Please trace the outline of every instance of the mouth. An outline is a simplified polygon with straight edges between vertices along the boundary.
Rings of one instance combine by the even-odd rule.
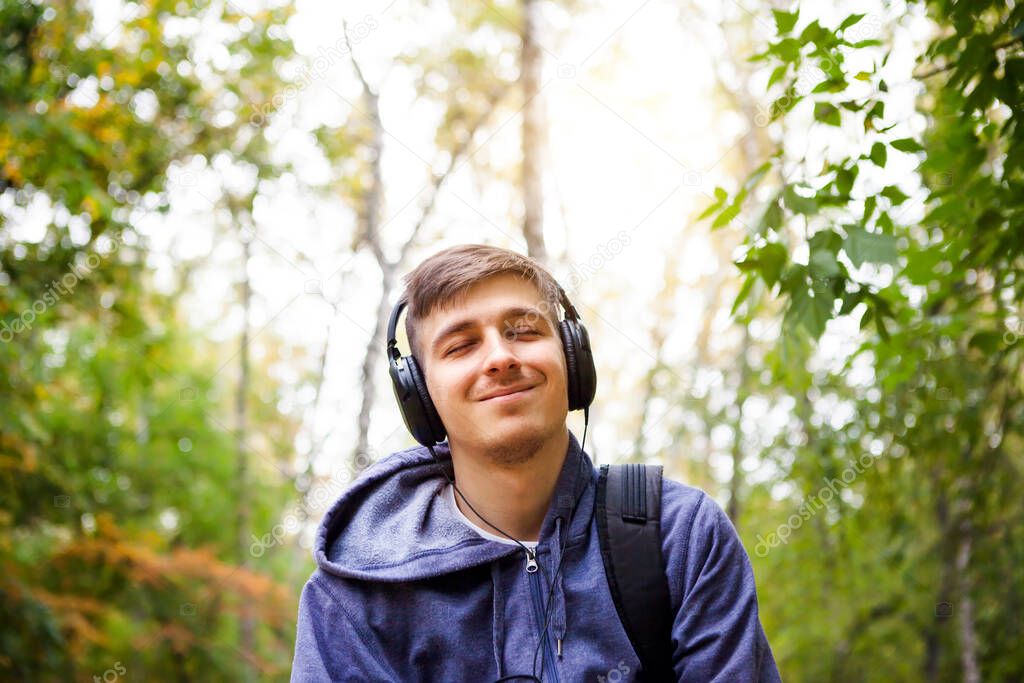
[[[506,393],[502,393],[499,395],[495,395],[481,400],[481,402],[500,403],[507,403],[516,401],[526,397],[535,387],[531,386],[516,390],[511,390]]]

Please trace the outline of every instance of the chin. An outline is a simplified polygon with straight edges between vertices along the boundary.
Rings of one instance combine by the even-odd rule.
[[[482,435],[480,441],[486,452],[491,455],[494,462],[507,465],[523,463],[533,458],[538,450],[553,436],[558,433],[559,426],[544,422],[538,422],[526,419],[506,418],[509,423]]]

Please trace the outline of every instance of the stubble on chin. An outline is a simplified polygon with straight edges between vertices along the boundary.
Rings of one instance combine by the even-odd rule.
[[[538,430],[534,429],[521,431],[509,438],[498,440],[487,445],[486,452],[494,464],[509,467],[523,464],[531,460],[544,445],[550,435]]]

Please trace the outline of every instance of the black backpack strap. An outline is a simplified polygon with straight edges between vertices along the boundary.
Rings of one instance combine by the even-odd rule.
[[[601,552],[611,593],[621,621],[641,663],[638,681],[673,681],[671,634],[672,620],[670,597],[661,547],[660,521],[661,513],[662,466],[641,464],[601,466],[596,495],[596,515]]]

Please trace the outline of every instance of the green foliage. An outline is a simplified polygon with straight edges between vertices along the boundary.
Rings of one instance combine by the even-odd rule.
[[[848,154],[829,154],[820,168],[782,148],[769,161],[767,201],[755,202],[743,186],[733,193],[722,190],[700,218],[735,228],[738,214],[761,211],[762,219],[743,235],[744,247],[736,265],[745,278],[733,310],[748,309],[744,322],[782,312],[782,338],[767,360],[759,391],[796,400],[791,429],[760,454],[776,464],[791,494],[770,496],[767,486],[752,490],[741,525],[752,549],[772,530],[793,527],[793,511],[810,500],[822,503],[787,540],[754,559],[763,598],[762,615],[786,680],[876,680],[964,680],[968,660],[978,666],[984,680],[1017,680],[1024,675],[1020,611],[1024,510],[1018,493],[1024,486],[1024,416],[1022,359],[1024,282],[1024,73],[1020,59],[1024,7],[995,2],[962,3],[920,2],[939,29],[914,70],[924,89],[915,106],[928,125],[923,135],[912,135],[902,122],[887,117],[890,87],[881,74],[897,39],[893,35],[851,39],[866,16],[854,13],[830,29],[798,12],[773,11],[778,35],[752,61],[764,65],[770,92],[783,91],[765,121],[840,128],[852,138]],[[860,344],[837,371],[810,370],[814,344],[837,318],[860,322]],[[823,502],[824,484],[867,455],[871,465]],[[815,65],[823,79],[808,92],[800,93],[796,74]],[[848,72],[845,62],[862,50],[876,66],[872,71]],[[916,164],[915,178],[894,178],[886,171],[909,160]],[[850,409],[845,418],[817,411],[820,401]],[[749,296],[754,281],[764,284],[768,297]]]
[[[0,107],[0,191],[10,207],[21,208],[43,197],[55,208],[42,240],[23,244],[0,229],[0,480],[4,504],[0,519],[1,678],[5,680],[86,680],[122,665],[133,679],[238,679],[253,665],[268,679],[286,679],[291,659],[296,593],[310,562],[293,547],[255,561],[238,535],[239,488],[236,477],[239,454],[231,418],[234,382],[221,368],[218,346],[205,342],[182,320],[178,302],[156,292],[145,265],[146,246],[133,224],[139,214],[167,210],[168,168],[177,161],[226,153],[265,170],[265,143],[251,112],[282,87],[269,65],[292,48],[267,29],[286,20],[285,9],[246,18],[215,5],[162,2],[126,5],[120,38],[96,34],[91,13],[79,5],[0,1]],[[252,528],[262,533],[276,525],[294,496],[293,482],[282,475],[297,425],[276,409],[279,389],[259,367],[246,400],[261,421],[260,438],[245,456],[253,460],[246,499]],[[228,67],[197,63],[194,36],[170,35],[171,20],[218,20],[227,30]],[[257,620],[259,651],[238,654],[238,628],[245,609]]]

